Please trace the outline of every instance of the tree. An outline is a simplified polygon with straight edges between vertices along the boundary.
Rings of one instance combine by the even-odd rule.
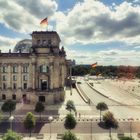
[[[35,111],[39,113],[40,113],[40,120],[41,118],[41,114],[45,109],[45,107],[42,102],[37,102],[35,107]]]
[[[20,135],[15,132],[11,130],[8,130],[7,133],[6,132],[2,138],[2,140],[21,140],[22,138]]]
[[[76,109],[73,101],[72,100],[68,100],[66,104],[66,108],[69,112],[70,110],[70,114],[72,110],[75,111],[76,111]]]
[[[30,136],[31,138],[31,133],[33,128],[35,127],[36,121],[34,115],[30,112],[28,112],[25,118],[24,123],[24,127],[28,130],[29,130]]]
[[[74,129],[77,123],[76,120],[72,114],[67,114],[64,124],[65,128],[68,129]]]
[[[1,108],[3,112],[9,112],[10,114],[11,117],[11,112],[15,110],[16,106],[16,102],[11,100],[8,100],[4,102]]]
[[[112,113],[108,111],[108,112],[105,113],[105,115],[103,115],[103,120],[106,127],[109,128],[110,132],[109,130],[109,135],[111,139],[111,128],[117,128],[118,127],[118,123],[116,119],[115,119],[113,114]]]
[[[119,139],[121,140],[134,140],[134,139],[130,137],[125,136],[121,138]]]
[[[67,132],[65,132],[64,137],[63,135],[62,140],[78,140],[76,136],[74,136],[76,135],[69,131]]]
[[[0,123],[3,119],[3,117],[1,113],[0,114]]]
[[[106,105],[104,102],[101,102],[97,104],[96,108],[99,110],[100,110],[100,123],[101,121],[101,111],[104,111],[108,109],[107,103]]]

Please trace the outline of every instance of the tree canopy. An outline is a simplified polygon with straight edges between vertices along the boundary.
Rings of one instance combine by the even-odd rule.
[[[11,130],[8,130],[7,133],[6,132],[2,138],[2,140],[21,140],[22,138],[20,135],[15,132]]]
[[[11,100],[8,100],[4,102],[1,108],[3,112],[9,112],[10,114],[11,117],[11,112],[15,110],[16,106],[16,102]]]
[[[68,129],[74,129],[77,123],[76,120],[72,114],[67,114],[64,124],[65,128]]]
[[[64,137],[63,135],[62,140],[78,140],[75,134],[69,131],[65,132]]]
[[[106,103],[102,102],[101,102],[97,104],[96,108],[99,110],[100,110],[100,123],[101,121],[101,111],[104,111],[108,109],[108,107]]]
[[[72,100],[68,100],[66,104],[66,108],[69,112],[70,110],[70,114],[72,110],[75,111],[76,111],[76,109],[73,101]]]
[[[25,128],[29,130],[30,134],[31,137],[31,132],[34,127],[35,127],[36,121],[34,115],[30,112],[28,112],[25,118],[24,123]]]
[[[35,107],[35,111],[39,113],[40,113],[40,120],[41,118],[41,114],[45,109],[45,107],[42,102],[37,102]]]
[[[123,78],[121,77],[126,78],[140,78],[140,66],[122,66],[124,65],[120,66],[98,66],[94,68],[91,67],[91,65],[77,65],[73,67],[72,68],[72,75],[75,76],[83,76],[88,74],[93,75],[101,75],[105,77],[114,77]]]

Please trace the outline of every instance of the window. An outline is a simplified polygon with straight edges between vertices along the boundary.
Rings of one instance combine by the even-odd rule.
[[[12,96],[13,101],[14,100],[16,100],[16,95],[14,93]]]
[[[37,44],[40,45],[40,40],[37,40]]]
[[[6,95],[4,94],[2,94],[2,100],[6,100]]]
[[[24,83],[23,85],[23,89],[27,89],[27,83]]]
[[[3,73],[7,73],[7,66],[2,66],[2,71]]]
[[[17,84],[15,83],[13,83],[13,89],[16,89],[17,88]]]
[[[49,72],[48,71],[48,66],[44,65],[40,66],[40,72],[45,73]]]
[[[27,75],[23,75],[23,80],[26,81],[27,81]]]
[[[28,66],[23,66],[23,73],[27,73],[28,71]]]
[[[13,81],[17,81],[17,76],[15,75],[13,75]]]
[[[13,66],[13,73],[17,73],[18,71],[18,67],[17,66]]]
[[[3,75],[2,78],[3,81],[6,81],[7,79],[6,75]]]
[[[46,43],[46,40],[43,40],[43,45],[47,44]]]
[[[3,83],[3,88],[5,91],[6,87],[6,83]]]

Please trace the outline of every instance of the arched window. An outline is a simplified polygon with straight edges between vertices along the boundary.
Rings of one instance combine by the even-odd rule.
[[[47,65],[41,65],[40,68],[40,72],[43,73],[48,73],[49,69]]]

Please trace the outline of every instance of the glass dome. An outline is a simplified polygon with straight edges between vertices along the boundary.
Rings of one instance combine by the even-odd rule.
[[[26,39],[19,41],[15,46],[13,50],[14,53],[16,53],[20,51],[20,49],[22,53],[29,53],[30,49],[32,46],[32,40],[30,39]]]

